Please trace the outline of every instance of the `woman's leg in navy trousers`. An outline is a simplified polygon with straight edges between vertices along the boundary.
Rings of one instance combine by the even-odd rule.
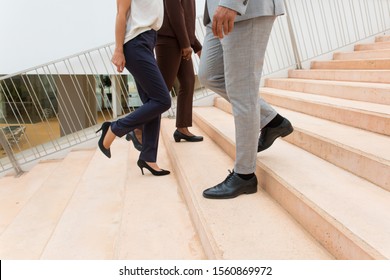
[[[171,104],[171,99],[164,80],[158,67],[153,52],[156,40],[156,33],[153,29],[141,34],[124,45],[124,52],[126,60],[126,67],[133,76],[136,82],[138,91],[143,105],[133,112],[125,117],[113,122],[111,126],[111,130],[116,136],[121,137],[131,131],[138,127],[143,126],[143,148],[140,155],[140,159],[149,162],[156,162],[159,135],[161,114],[170,108]]]

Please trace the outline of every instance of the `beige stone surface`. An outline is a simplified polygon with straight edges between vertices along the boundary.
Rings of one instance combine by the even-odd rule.
[[[379,83],[390,83],[390,70],[317,70],[289,70],[289,78],[297,78],[310,79],[323,80],[346,81],[366,82]]]
[[[158,161],[159,166],[164,169],[170,170],[171,174],[167,176],[157,177],[145,170],[144,177],[136,164],[139,152],[131,148],[129,155],[129,165],[127,173],[127,178],[125,186],[124,201],[120,234],[116,246],[116,259],[182,259],[193,260],[206,258],[197,233],[191,220],[187,206],[182,195],[180,187],[176,178],[176,173],[172,165],[166,150],[163,140],[160,138]],[[173,131],[169,131],[172,136]]]
[[[176,143],[165,134],[163,138],[168,139],[169,153],[177,160],[176,164],[181,167],[181,176],[185,177],[187,185],[183,186],[183,192],[190,192],[191,202],[197,206],[191,211],[197,211],[191,215],[199,215],[197,227],[206,227],[205,231],[212,240],[202,240],[204,246],[215,246],[215,248],[205,248],[205,251],[210,251],[214,253],[214,258],[221,259],[329,259],[333,257],[301,228],[299,224],[268,195],[259,188],[259,192],[253,195],[243,195],[231,200],[212,200],[203,198],[202,193],[204,189],[212,186],[225,179],[228,174],[228,170],[233,168],[233,160],[223,152],[208,136],[204,134],[205,140],[199,143]],[[165,119],[163,122],[164,130],[170,130],[174,125],[174,121]],[[214,126],[219,128],[219,123],[226,124],[225,119],[214,116],[215,121]],[[223,126],[233,133],[233,126]],[[200,110],[204,108],[196,108]]]
[[[53,173],[60,163],[56,161],[50,161],[52,162],[40,163],[33,168],[34,172],[30,172],[24,173],[21,177],[7,176],[9,177],[0,178],[0,235],[6,228],[40,188],[45,180]]]
[[[385,135],[390,135],[390,106],[386,105],[363,102],[310,94],[267,88],[262,88],[260,95],[271,104],[318,117],[360,128]]]
[[[389,213],[390,201],[390,193],[372,184],[298,148],[279,140],[269,149],[259,155],[259,165],[263,175],[260,179],[260,184],[290,212],[310,232],[327,248],[338,258],[390,258],[390,245],[388,237],[390,233]],[[220,134],[234,141],[234,136],[223,128],[233,125],[233,118],[226,113],[210,108],[196,109],[196,113],[202,115],[202,119],[216,126],[220,119],[225,119],[225,125],[220,124]],[[291,196],[292,191],[295,195]]]
[[[383,36],[378,36],[375,38],[375,42],[389,42],[390,40],[390,36],[388,35],[381,35]]]
[[[83,174],[91,159],[93,152],[89,151],[78,151],[76,152],[71,152],[61,163],[50,176],[46,179],[24,207],[19,212],[14,219],[2,233],[0,236],[0,259],[38,259],[41,255],[48,241],[53,233],[62,214],[79,183],[80,177]]]
[[[304,79],[281,78],[276,79],[267,79],[265,83],[265,87],[270,87],[278,89],[323,95],[333,97],[341,98],[350,100],[361,101],[386,105],[390,105],[390,84],[376,83],[349,82],[341,81],[312,80]]]
[[[355,51],[369,50],[382,49],[390,49],[390,42],[386,41],[382,42],[378,42],[365,44],[356,44],[354,48]]]
[[[311,61],[311,69],[355,69],[380,70],[378,69],[386,70],[390,70],[390,59],[372,59],[368,60],[346,60],[324,61]]]
[[[377,50],[360,51],[348,52],[335,52],[333,55],[333,59],[336,60],[341,60],[362,59],[388,59],[390,56],[390,50],[388,49],[379,49]]]

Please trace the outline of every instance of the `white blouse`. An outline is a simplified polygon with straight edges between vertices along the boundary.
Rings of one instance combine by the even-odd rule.
[[[164,5],[163,0],[132,0],[130,10],[127,16],[127,20],[126,29],[125,39],[124,43],[129,41],[145,31],[152,29],[157,31],[161,26],[163,22],[164,12]]]

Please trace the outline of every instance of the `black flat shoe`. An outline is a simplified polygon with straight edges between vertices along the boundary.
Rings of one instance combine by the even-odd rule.
[[[137,164],[140,168],[142,173],[142,175],[144,175],[143,168],[145,168],[151,172],[154,176],[162,176],[170,174],[170,171],[162,169],[159,171],[156,170],[151,167],[143,160],[139,159],[137,162]]]
[[[102,132],[101,136],[98,142],[98,145],[100,149],[103,153],[105,155],[109,158],[111,158],[110,148],[106,149],[103,144],[104,139],[107,132],[111,124],[111,122],[104,122],[99,130],[96,131],[97,134],[99,131],[103,131]]]
[[[142,145],[138,140],[134,132],[135,131],[130,131],[126,136],[126,140],[128,141],[132,141],[135,148],[139,151],[143,150],[142,149]]]
[[[180,142],[181,139],[185,140],[189,142],[198,142],[203,141],[203,137],[201,136],[189,136],[180,132],[181,131],[176,130],[173,135],[175,142]]]

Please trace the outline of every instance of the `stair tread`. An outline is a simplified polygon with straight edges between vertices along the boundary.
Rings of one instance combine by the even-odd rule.
[[[43,183],[54,171],[60,163],[59,161],[49,161],[38,164],[33,168],[34,172],[26,172],[20,177],[7,176],[0,179],[0,234],[1,234],[18,213],[40,188]]]
[[[78,183],[80,175],[82,174],[92,158],[93,152],[89,151],[76,151],[68,154],[47,179],[43,183],[39,189],[18,214],[0,236],[1,259],[35,259],[39,258],[46,244],[57,224],[58,220],[61,216]],[[78,165],[73,164],[77,161]]]
[[[390,69],[390,59],[381,58],[383,59],[377,59],[360,59],[346,60],[348,59],[342,60],[320,61],[315,61],[317,60],[311,62],[311,69],[321,69],[326,70],[326,69],[330,70],[334,69],[335,70],[340,69],[357,70],[368,69],[375,70],[384,69],[382,70]]]
[[[116,139],[111,148],[112,158],[108,159],[98,150],[86,171],[81,178],[77,188],[42,255],[41,259],[177,259],[200,259],[204,256],[183,203],[176,191],[174,175],[159,177],[148,175],[148,170],[143,177],[136,163],[139,153],[133,148],[132,144],[123,139]],[[168,169],[170,163],[160,159],[160,165]],[[164,146],[160,145],[160,155],[164,150]]]
[[[62,215],[46,246],[41,258],[46,259],[106,259],[114,256],[113,247],[113,237],[118,232],[120,217],[119,209],[122,204],[122,196],[127,165],[127,151],[129,145],[120,141],[114,141],[111,150],[112,158],[108,159],[96,148],[92,159],[83,173],[79,175],[77,186]],[[109,176],[116,173],[116,176],[111,177]],[[121,149],[121,153],[115,152]]]
[[[285,81],[302,83],[306,83],[324,85],[333,85],[348,86],[352,87],[369,88],[381,89],[390,90],[390,84],[380,83],[357,82],[353,81],[337,81],[321,80],[309,79],[289,78],[270,78],[269,80],[281,81]]]
[[[265,87],[261,88],[261,92],[265,92],[269,93],[274,94],[288,98],[292,98],[304,100],[312,102],[316,102],[329,104],[340,107],[340,106],[353,109],[358,110],[364,111],[376,114],[382,114],[390,117],[390,105],[385,105],[381,104],[358,101],[320,95],[315,95],[307,93],[278,89]]]
[[[381,83],[390,83],[390,70],[357,70],[353,69],[343,70],[338,69],[334,70],[322,69],[304,69],[302,70],[289,70],[289,77],[294,78],[300,78],[322,80],[327,80],[350,81],[368,82]]]
[[[388,136],[382,135],[361,129],[319,118],[283,108],[274,106],[275,110],[280,114],[288,118],[293,124],[293,126],[315,134],[328,139],[331,141],[337,142],[361,152],[365,153],[374,157],[379,161],[386,161],[390,166],[390,137]]]
[[[197,143],[184,142],[180,143],[174,143],[170,136],[163,137],[169,147],[171,156],[177,155],[176,159],[181,173],[185,177],[189,190],[185,190],[194,199],[193,206],[204,221],[200,226],[204,226],[211,237],[211,244],[215,245],[216,258],[229,259],[328,259],[332,258],[319,243],[312,238],[288,213],[266,193],[260,188],[258,194],[247,196],[243,195],[231,200],[210,200],[202,197],[202,191],[222,181],[228,174],[227,170],[233,167],[233,160],[217,146],[206,134],[201,132],[195,124],[193,129],[195,133],[202,133],[205,141]],[[163,119],[162,125],[163,131],[173,131],[174,125],[174,120]]]
[[[160,167],[171,171],[171,175],[160,177],[152,176],[146,169],[143,177],[136,164],[139,152],[134,149],[130,149],[129,158],[130,165],[126,182],[125,200],[122,219],[121,232],[118,241],[116,258],[121,259],[204,259],[206,258],[198,236],[192,222],[178,183],[163,141],[160,140],[159,148],[158,161]]]
[[[304,196],[360,238],[375,248],[379,252],[388,258],[390,257],[390,224],[389,220],[390,206],[390,193],[365,180],[331,164],[295,146],[284,141],[276,141],[272,147],[258,155],[258,162],[264,165]],[[196,108],[195,111],[216,127],[233,142],[234,142],[233,116],[216,108]]]

